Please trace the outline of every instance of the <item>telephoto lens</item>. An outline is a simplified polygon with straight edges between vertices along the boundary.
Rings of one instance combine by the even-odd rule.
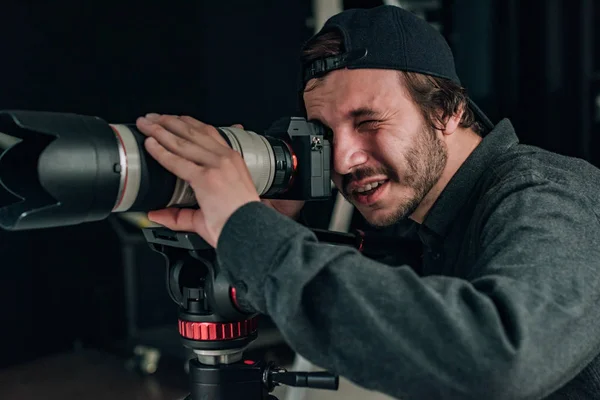
[[[139,132],[134,124],[111,124],[98,117],[67,113],[3,110],[0,115],[0,184],[4,190],[0,194],[0,227],[7,230],[22,230],[71,225],[104,219],[113,212],[143,212],[169,207],[196,207],[195,195],[189,185],[166,170],[146,152],[143,143],[146,136]],[[216,128],[230,147],[242,154],[259,195],[264,198],[284,198],[292,192],[294,198],[326,197],[330,195],[329,160],[329,148],[323,127],[306,121],[302,118],[292,117],[279,120],[266,135],[231,127]]]

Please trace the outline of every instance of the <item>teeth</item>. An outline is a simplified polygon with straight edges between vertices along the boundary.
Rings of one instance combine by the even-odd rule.
[[[375,182],[371,184],[368,184],[364,186],[357,189],[355,190],[359,193],[365,192],[375,188],[379,186],[385,182],[386,181],[378,181],[380,182]]]

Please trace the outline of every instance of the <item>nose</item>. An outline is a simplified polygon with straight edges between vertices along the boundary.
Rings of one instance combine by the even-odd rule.
[[[360,138],[351,132],[345,132],[341,130],[337,132],[334,132],[333,151],[333,167],[335,172],[340,175],[345,175],[349,173],[358,166],[364,164],[368,159],[367,154],[363,148]]]

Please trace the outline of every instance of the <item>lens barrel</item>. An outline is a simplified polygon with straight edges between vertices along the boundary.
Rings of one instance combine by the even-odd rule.
[[[166,170],[146,152],[143,144],[146,137],[132,124],[110,124],[98,117],[64,113],[0,110],[0,133],[16,139],[0,156],[0,184],[4,191],[0,196],[0,227],[9,230],[31,229],[71,225],[104,219],[112,212],[147,211],[168,207],[187,207],[196,205],[195,196],[190,186]],[[283,138],[267,137],[239,128],[223,127],[217,129],[231,147],[243,156],[259,195],[277,196],[290,188],[296,171],[297,161],[291,147]]]

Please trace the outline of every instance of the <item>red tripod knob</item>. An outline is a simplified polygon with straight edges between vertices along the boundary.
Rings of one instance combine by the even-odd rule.
[[[232,322],[195,322],[180,320],[178,323],[180,335],[186,339],[202,341],[231,340],[246,337],[256,332],[258,325],[258,318],[255,317],[247,320]]]

